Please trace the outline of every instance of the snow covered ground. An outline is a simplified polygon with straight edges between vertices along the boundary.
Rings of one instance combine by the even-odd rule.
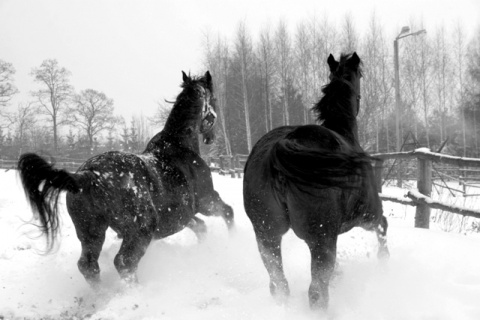
[[[35,239],[35,228],[24,223],[32,217],[14,171],[0,170],[0,319],[261,319],[480,319],[480,237],[436,230],[413,229],[413,209],[385,201],[384,208],[390,223],[389,235],[390,261],[382,264],[376,258],[376,242],[374,234],[357,229],[340,236],[338,246],[338,267],[331,285],[330,307],[326,315],[309,311],[307,292],[310,279],[309,253],[305,244],[291,233],[286,234],[283,241],[284,263],[291,290],[291,296],[287,305],[277,306],[269,294],[267,273],[260,260],[251,225],[243,209],[241,180],[215,175],[214,183],[224,200],[235,208],[237,231],[230,235],[219,218],[205,218],[209,229],[207,239],[199,244],[191,230],[185,230],[169,238],[152,243],[139,267],[139,286],[124,287],[113,265],[113,259],[121,243],[110,231],[100,257],[103,285],[99,291],[92,291],[77,269],[76,263],[80,253],[80,245],[68,214],[64,211],[60,246],[54,254],[46,255],[39,254],[44,244],[43,238]]]

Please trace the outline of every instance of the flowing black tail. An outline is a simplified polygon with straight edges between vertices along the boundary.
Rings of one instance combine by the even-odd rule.
[[[69,173],[66,170],[56,169],[43,158],[36,154],[32,153],[21,154],[18,164],[18,169],[23,187],[28,201],[34,213],[37,213],[40,220],[40,228],[47,238],[47,250],[50,251],[53,247],[59,226],[58,210],[57,205],[61,191],[67,191],[75,193],[79,192],[80,187],[74,174]]]
[[[362,152],[358,152],[351,149],[342,151],[338,150],[322,149],[312,147],[308,147],[287,139],[279,140],[272,148],[271,151],[267,156],[267,180],[274,189],[279,184],[278,180],[281,176],[287,184],[292,183],[315,188],[328,188],[333,187],[353,189],[357,189],[361,187],[358,181],[367,175],[367,171],[371,169],[371,162],[373,158]]]

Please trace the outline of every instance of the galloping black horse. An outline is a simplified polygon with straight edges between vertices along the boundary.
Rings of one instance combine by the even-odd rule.
[[[357,226],[376,231],[379,242],[378,257],[385,257],[389,255],[386,243],[387,222],[384,216],[374,180],[370,157],[365,154],[359,144],[356,119],[359,110],[360,94],[361,62],[357,54],[343,55],[338,63],[331,54],[328,59],[331,82],[322,89],[324,96],[313,108],[321,125],[285,126],[274,129],[262,137],[255,145],[245,166],[244,185],[244,204],[246,212],[253,225],[261,257],[270,277],[270,292],[278,301],[283,302],[289,294],[289,288],[283,269],[281,250],[281,238],[291,227],[297,236],[306,242],[311,252],[311,272],[312,280],[309,290],[309,299],[311,308],[327,308],[329,299],[328,288],[336,258],[337,236]]]
[[[229,227],[233,226],[233,210],[223,202],[213,187],[210,169],[199,154],[198,134],[203,134],[204,143],[209,144],[214,140],[215,100],[211,76],[208,71],[202,78],[189,77],[183,72],[183,90],[178,96],[163,130],[151,139],[144,152],[138,155],[120,152],[107,152],[89,159],[74,173],[56,169],[40,156],[30,153],[20,156],[18,167],[25,192],[33,211],[37,213],[41,223],[40,227],[47,237],[48,248],[52,249],[59,227],[57,202],[61,191],[67,191],[66,200],[67,208],[82,246],[81,256],[78,262],[79,269],[89,283],[98,284],[100,271],[98,261],[107,228],[111,227],[123,238],[120,250],[114,260],[115,267],[123,279],[136,282],[136,269],[151,240],[163,238],[182,230],[186,225],[191,225],[196,213],[221,215]]]

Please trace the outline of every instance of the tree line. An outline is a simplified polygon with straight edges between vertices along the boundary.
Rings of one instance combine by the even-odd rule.
[[[151,136],[151,125],[161,125],[169,108],[160,104],[156,114],[152,117],[134,116],[128,124],[123,117],[116,116],[114,112],[114,101],[104,93],[94,89],[87,89],[76,93],[71,83],[71,72],[59,65],[58,61],[54,59],[45,59],[40,66],[31,70],[30,75],[39,85],[39,89],[30,93],[31,100],[19,103],[13,111],[7,111],[6,107],[18,91],[14,83],[15,67],[10,63],[0,60],[0,135],[0,157],[8,159],[16,159],[21,153],[31,151],[40,151],[59,157],[82,160],[95,154],[110,150],[122,150],[132,152],[141,152]]]
[[[248,154],[257,140],[268,131],[278,126],[309,124],[315,121],[310,109],[321,97],[321,87],[329,82],[329,73],[326,62],[329,54],[357,52],[363,61],[363,73],[360,112],[358,118],[361,145],[369,152],[391,152],[396,150],[393,37],[387,36],[376,15],[372,13],[367,30],[362,35],[357,29],[352,15],[345,15],[340,24],[334,24],[326,17],[311,16],[292,28],[282,19],[252,34],[245,21],[239,21],[234,35],[205,34],[203,48],[204,67],[212,73],[216,89],[218,122],[216,143],[210,148],[202,147],[202,152],[212,156],[223,154]],[[14,84],[15,66],[0,59],[0,156],[16,159],[21,152],[42,150],[53,155],[81,159],[108,150],[141,151],[151,136],[151,127],[162,127],[171,107],[160,103],[153,117],[135,116],[128,122],[114,114],[114,101],[102,92],[92,89],[76,92],[70,82],[72,74],[54,59],[44,60],[40,66],[32,69],[30,74],[40,88],[30,94],[32,100],[18,104],[13,112],[7,112],[5,108],[18,91]],[[460,156],[480,157],[480,28],[469,40],[462,25],[458,23],[449,28],[441,26],[420,35],[399,40],[400,106],[400,136],[405,149],[422,146]],[[412,31],[424,29],[422,22],[411,20],[410,27]]]
[[[326,61],[330,52],[338,58],[340,52],[350,53],[356,50],[363,62],[363,73],[360,112],[358,118],[361,145],[369,152],[396,152],[394,64],[393,55],[393,37],[387,36],[377,17],[372,13],[365,34],[360,34],[351,15],[345,15],[338,27],[325,17],[312,16],[290,29],[285,19],[266,26],[253,35],[245,21],[240,21],[233,35],[205,34],[204,49],[204,63],[215,79],[220,119],[220,137],[217,148],[228,154],[248,154],[254,143],[264,134],[276,126],[310,124],[315,120],[309,109],[321,98],[321,87],[329,82],[329,73]],[[479,157],[480,93],[480,29],[476,30],[473,38],[467,39],[466,32],[459,22],[450,29],[440,26],[423,34],[399,40],[400,108],[400,134],[403,150],[414,147],[427,147],[435,151],[440,150],[454,155]],[[423,24],[412,19],[410,26],[412,31],[424,29]]]

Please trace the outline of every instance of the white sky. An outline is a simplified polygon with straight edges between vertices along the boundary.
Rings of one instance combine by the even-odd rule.
[[[283,17],[292,28],[303,19],[310,19],[315,12],[319,17],[327,15],[332,22],[339,24],[346,13],[351,14],[360,33],[365,28],[374,9],[388,36],[393,39],[403,25],[407,25],[411,18],[423,19],[427,30],[433,32],[438,25],[445,24],[448,31],[453,23],[460,20],[468,34],[472,34],[480,18],[480,0],[431,1],[423,0],[385,1],[338,0],[297,0],[293,1],[229,0],[122,0],[0,0],[0,59],[12,63],[16,70],[15,83],[20,91],[11,106],[31,100],[28,93],[36,88],[29,71],[34,67],[39,67],[44,59],[57,59],[59,64],[72,72],[71,82],[77,92],[89,88],[104,92],[109,97],[114,99],[116,112],[129,119],[132,114],[151,116],[156,108],[156,102],[174,98],[178,94],[182,70],[200,74],[206,71],[202,66],[204,33],[208,30],[214,34],[220,33],[231,38],[239,21],[245,19],[253,36],[270,21],[274,25]]]

